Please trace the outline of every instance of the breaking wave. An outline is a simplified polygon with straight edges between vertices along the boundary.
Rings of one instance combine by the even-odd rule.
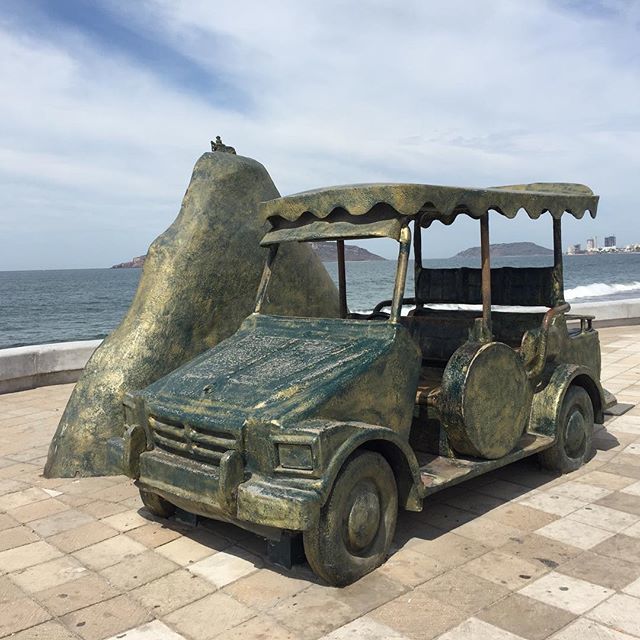
[[[620,294],[628,292],[636,292],[640,295],[640,282],[606,284],[604,283],[592,283],[587,285],[583,285],[572,288],[565,291],[565,300],[572,301],[583,299],[610,297],[620,297]]]

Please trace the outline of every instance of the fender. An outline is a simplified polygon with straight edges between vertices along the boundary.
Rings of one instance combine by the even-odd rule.
[[[585,366],[569,364],[563,364],[556,368],[544,388],[534,394],[529,422],[529,429],[542,434],[556,437],[556,426],[563,400],[568,388],[573,385],[582,386],[587,392],[593,402],[595,422],[602,423],[604,419],[603,410],[605,399],[603,388],[592,370]]]
[[[339,472],[349,457],[358,449],[363,449],[377,451],[383,455],[392,467],[398,487],[398,493],[399,505],[410,511],[422,511],[422,500],[419,494],[419,488],[421,484],[420,469],[414,453],[409,444],[405,441],[394,431],[388,428],[362,423],[342,423],[342,427],[347,427],[350,431],[344,441],[331,455],[330,460],[323,475],[320,489],[323,507],[327,501]]]

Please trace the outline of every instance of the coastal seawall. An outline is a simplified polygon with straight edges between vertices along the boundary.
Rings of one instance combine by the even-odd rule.
[[[0,349],[0,394],[7,393],[49,385],[76,382],[90,357],[102,341],[98,340],[90,340],[25,346],[4,349]]]
[[[88,360],[102,340],[89,340],[36,345],[0,349],[0,394],[7,393],[49,385],[69,383],[77,381]],[[640,324],[640,299],[624,299],[611,301],[580,303],[572,305],[571,313],[576,314],[594,315],[596,319],[594,323],[594,327],[621,326],[632,324]]]

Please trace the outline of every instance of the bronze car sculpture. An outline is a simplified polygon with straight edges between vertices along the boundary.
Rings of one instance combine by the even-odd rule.
[[[393,539],[398,509],[421,511],[424,498],[444,488],[536,453],[544,467],[564,473],[579,468],[590,455],[594,422],[602,422],[607,399],[600,383],[600,346],[591,316],[569,316],[563,292],[561,217],[566,212],[580,219],[587,210],[595,218],[598,199],[586,186],[567,184],[536,184],[486,189],[470,189],[408,184],[374,184],[327,188],[263,202],[260,211],[271,227],[261,242],[269,250],[254,310],[236,334],[141,391],[126,395],[126,433],[109,444],[129,476],[135,479],[145,505],[154,514],[167,517],[176,509],[236,524],[273,540],[285,533],[302,533],[305,555],[314,571],[332,585],[347,585],[384,563]],[[337,240],[341,318],[276,317],[261,313],[280,243]],[[400,243],[393,298],[379,302],[370,314],[349,313],[347,306],[344,252],[344,239],[391,237]],[[533,219],[549,212],[553,222],[554,264],[548,267],[490,268],[489,214],[513,218],[521,208]],[[436,221],[451,225],[460,214],[480,221],[481,268],[426,269],[422,263],[422,230]],[[403,296],[413,237],[415,291],[412,297]]]

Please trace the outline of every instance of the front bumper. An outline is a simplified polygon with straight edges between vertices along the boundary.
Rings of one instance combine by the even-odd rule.
[[[109,443],[110,455],[115,464],[118,459],[125,473],[136,480],[139,487],[160,495],[183,510],[203,516],[235,523],[246,528],[260,527],[301,531],[312,528],[318,521],[321,505],[321,496],[316,490],[292,487],[283,480],[246,474],[241,454],[235,450],[225,453],[218,466],[202,463],[158,450],[144,451],[135,450],[139,445],[135,437],[112,438]]]

